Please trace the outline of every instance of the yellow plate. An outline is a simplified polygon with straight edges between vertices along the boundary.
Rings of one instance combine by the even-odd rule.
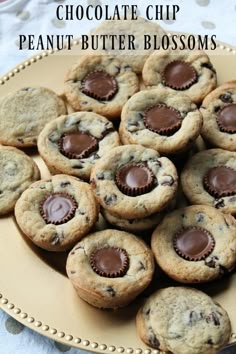
[[[65,274],[65,265],[66,255],[48,253],[33,246],[20,232],[13,217],[9,216],[0,219],[0,226],[1,230],[0,241],[0,302],[1,308],[23,324],[53,339],[71,346],[100,353],[130,353],[139,354],[158,353],[158,351],[147,348],[137,336],[135,326],[135,315],[143,299],[136,301],[126,308],[116,311],[105,311],[94,308],[78,298]],[[43,53],[28,60],[15,68],[0,79],[0,96],[23,87],[40,85],[48,87],[59,93],[63,93],[63,78],[66,71],[77,59],[78,47],[74,46],[69,56],[65,51],[53,53]],[[231,319],[233,332],[236,333],[236,304],[235,300],[236,274],[203,288],[228,311]],[[219,84],[229,80],[236,79],[236,49],[224,44],[219,44],[216,50],[208,53],[217,71]],[[49,173],[46,167],[37,155],[36,160],[42,172],[42,177],[47,177]],[[232,334],[232,338],[236,338],[236,334]]]

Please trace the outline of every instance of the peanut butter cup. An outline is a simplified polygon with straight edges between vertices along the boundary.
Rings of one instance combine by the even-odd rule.
[[[213,250],[215,245],[215,241],[212,235],[205,229],[197,227],[188,227],[190,228],[185,228],[176,233],[173,241],[173,245],[176,252],[179,256],[187,260],[192,261],[198,261],[203,260],[208,257]]]
[[[42,217],[46,222],[48,224],[53,224],[57,225],[65,223],[71,219],[72,219],[75,213],[77,206],[78,206],[74,198],[70,195],[66,193],[52,193],[43,200],[40,205],[40,213]]]
[[[176,132],[181,126],[182,122],[182,120],[181,115],[179,111],[171,107],[169,107],[163,104],[159,104],[159,105],[152,106],[147,108],[144,112],[144,123],[147,129],[159,134],[169,136]]]
[[[179,60],[175,60],[166,65],[161,74],[161,76],[163,84],[171,88],[178,90],[183,90],[187,89],[194,84],[197,80],[197,73],[193,66],[187,62]]]
[[[141,195],[147,193],[152,190],[155,184],[155,178],[153,172],[149,169],[147,165],[140,163],[135,164],[127,164],[122,166],[117,170],[116,175],[116,183],[121,192],[129,196],[136,196]]]
[[[108,101],[112,99],[115,95],[118,89],[118,85],[116,79],[105,71],[93,71],[95,72],[90,72],[84,79],[83,78],[81,91],[85,94],[99,101]]]
[[[105,247],[96,250],[91,254],[90,259],[90,264],[95,273],[101,276],[113,278],[117,277],[121,277],[126,274],[129,266],[129,259],[127,253],[124,249],[116,247]]]
[[[204,187],[207,191],[209,193],[213,196],[217,198],[228,196],[230,196],[236,194],[236,171],[233,169],[229,167],[223,166],[220,166],[209,169],[208,171],[204,177],[203,181]]]
[[[221,131],[224,132],[232,134],[236,133],[236,104],[228,104],[224,106],[218,111],[216,119],[218,125]]]
[[[79,159],[88,157],[91,153],[97,150],[98,146],[98,142],[96,138],[89,134],[79,131],[74,131],[76,132],[72,132],[64,134],[63,135],[59,141],[58,146],[61,153],[67,157],[71,159]]]

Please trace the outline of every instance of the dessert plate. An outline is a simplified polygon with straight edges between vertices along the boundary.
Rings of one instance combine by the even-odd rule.
[[[101,310],[94,308],[83,301],[77,296],[65,274],[66,254],[55,254],[41,250],[30,243],[19,230],[14,217],[10,216],[0,218],[1,235],[0,240],[0,307],[17,320],[34,330],[53,339],[74,347],[99,353],[113,353],[141,354],[158,353],[158,351],[147,347],[137,336],[135,325],[135,315],[143,300],[142,296],[127,307],[114,311]],[[22,87],[33,86],[47,86],[62,95],[63,89],[63,78],[66,71],[76,60],[80,53],[76,42],[71,51],[45,52],[31,58],[17,66],[0,79],[0,97]],[[236,273],[213,283],[199,287],[208,293],[228,311],[232,324],[232,341],[236,339],[236,305],[235,301]],[[216,50],[208,53],[217,71],[219,85],[225,81],[236,79],[236,49],[228,45],[219,43]],[[29,152],[35,159],[40,168],[43,178],[49,176],[49,172],[43,162],[34,150]],[[154,281],[156,288],[168,285],[168,280],[162,275]]]

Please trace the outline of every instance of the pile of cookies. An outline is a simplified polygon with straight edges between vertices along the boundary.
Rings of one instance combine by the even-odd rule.
[[[228,82],[217,88],[216,72],[205,52],[159,51],[149,55],[130,58],[103,53],[82,56],[74,66],[68,70],[65,80],[65,101],[50,89],[39,87],[23,88],[0,99],[0,165],[0,214],[5,215],[15,209],[16,220],[21,230],[36,245],[48,251],[69,251],[66,269],[69,278],[79,296],[85,301],[98,308],[117,308],[127,305],[149,286],[152,280],[159,283],[159,278],[154,278],[154,271],[157,266],[168,276],[181,284],[197,284],[212,281],[232,272],[236,263],[236,134],[236,81]],[[229,341],[231,331],[230,320],[225,310],[204,293],[192,288],[177,286],[160,289],[147,299],[137,314],[137,331],[144,342],[154,348],[179,354],[200,354],[215,353]],[[51,179],[40,179],[40,172],[34,161],[24,152],[18,149],[37,145],[39,153],[52,174]],[[102,214],[107,223],[103,230],[96,231],[98,217]],[[74,112],[68,113],[68,105]]]

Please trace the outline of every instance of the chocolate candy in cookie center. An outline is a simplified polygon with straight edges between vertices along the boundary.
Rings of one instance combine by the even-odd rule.
[[[182,120],[181,115],[179,111],[171,107],[165,106],[167,105],[159,104],[161,105],[157,105],[149,107],[144,111],[144,123],[147,129],[159,134],[169,136],[176,132],[181,126],[182,122]]]
[[[174,89],[179,90],[183,90],[187,89],[194,84],[197,80],[197,73],[193,66],[189,63],[184,61],[178,60],[174,60],[166,65],[161,75],[163,84]]]
[[[73,218],[74,215],[77,207],[78,206],[74,198],[70,195],[66,193],[52,193],[43,200],[40,205],[40,213],[43,218],[46,222],[48,224],[56,224],[54,225],[62,224],[68,221]]]
[[[126,250],[116,247],[105,247],[96,250],[91,254],[90,259],[90,264],[93,270],[99,275],[105,277],[121,277],[126,274],[129,266],[129,260]]]
[[[144,164],[126,164],[119,168],[116,173],[116,183],[119,189],[125,194],[129,196],[136,196],[141,195],[147,193],[152,190],[155,184],[155,178],[153,172]]]
[[[118,89],[118,85],[116,80],[115,78],[104,71],[95,71],[90,73],[83,79],[82,84],[82,89],[81,89],[83,93],[99,101],[103,100],[108,101],[112,99],[116,93]]]
[[[69,158],[85,158],[89,156],[92,152],[96,151],[98,147],[98,140],[89,134],[83,132],[77,131],[75,132],[67,133],[62,136],[59,142],[59,149],[62,154]]]
[[[174,248],[177,254],[181,257],[187,260],[192,261],[199,261],[204,259],[208,257],[213,250],[215,245],[215,241],[212,235],[206,230],[202,228],[194,227],[188,227],[190,228],[185,228],[179,231],[175,236],[173,242]]]
[[[231,134],[236,133],[236,104],[229,104],[227,105],[222,107],[218,113],[217,116],[216,120],[219,127],[222,132],[230,133]]]
[[[207,191],[209,193],[215,197],[217,198],[234,195],[236,192],[236,171],[233,169],[229,167],[223,166],[219,166],[209,169],[208,171],[204,177],[203,181],[204,187]]]

